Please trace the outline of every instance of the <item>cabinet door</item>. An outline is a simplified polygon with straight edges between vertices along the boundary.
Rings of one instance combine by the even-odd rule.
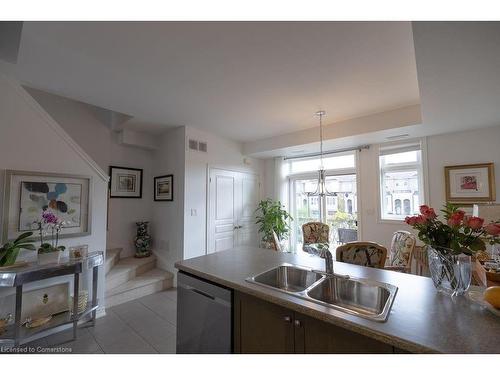
[[[297,353],[304,353],[308,354],[317,353],[344,354],[361,354],[384,353],[393,353],[393,347],[381,342],[368,337],[325,322],[295,313],[294,328],[295,326],[295,349]]]
[[[235,325],[235,352],[240,353],[273,353],[278,354],[294,352],[294,331],[293,324],[294,316],[293,312],[284,308],[244,294],[239,293],[235,293],[235,317],[234,321]]]

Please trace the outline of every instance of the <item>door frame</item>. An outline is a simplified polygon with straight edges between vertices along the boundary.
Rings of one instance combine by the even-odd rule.
[[[206,221],[205,230],[205,255],[209,254],[208,250],[209,248],[210,215],[210,195],[211,191],[210,176],[212,170],[214,169],[221,170],[229,172],[233,172],[250,174],[256,176],[258,181],[258,199],[261,200],[262,199],[261,176],[260,174],[250,169],[234,167],[229,167],[221,165],[207,163],[206,168],[206,202],[205,223]]]

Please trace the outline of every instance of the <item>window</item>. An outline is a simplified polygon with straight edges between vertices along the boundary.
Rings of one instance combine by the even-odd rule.
[[[325,170],[342,169],[351,169],[355,168],[355,153],[349,153],[351,154],[336,156],[327,156],[323,158],[323,165]],[[316,158],[309,159],[297,160],[292,160],[290,164],[290,170],[291,174],[294,174],[306,172],[317,171],[320,166],[320,160]]]
[[[325,221],[330,227],[330,242],[333,246],[338,244],[340,240],[340,233],[344,228],[356,233],[357,227],[357,200],[356,167],[356,152],[330,155],[323,158],[323,165],[326,170],[326,185],[328,190],[336,195],[320,197],[316,195],[310,195],[317,189],[318,169],[320,162],[319,158],[291,159],[288,164],[288,170],[290,213],[294,219],[291,223],[290,246],[292,252],[301,251],[303,238],[302,229],[303,224],[312,221]]]
[[[409,215],[417,214],[420,206],[424,202],[423,191],[422,154],[420,142],[411,144],[399,144],[380,147],[379,161],[380,171],[380,205],[381,219],[386,220],[402,220]]]

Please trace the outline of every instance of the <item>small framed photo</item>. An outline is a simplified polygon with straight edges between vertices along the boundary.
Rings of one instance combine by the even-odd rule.
[[[73,246],[69,248],[69,256],[70,260],[76,260],[87,257],[88,255],[88,245],[76,245],[78,246]]]
[[[495,201],[495,188],[494,163],[477,164],[450,166],[445,167],[445,177],[446,199],[449,202],[488,202]]]
[[[154,201],[173,201],[173,175],[172,174],[168,175],[154,177]]]
[[[143,171],[142,169],[120,167],[114,166],[110,166],[110,198],[142,198],[142,193]]]

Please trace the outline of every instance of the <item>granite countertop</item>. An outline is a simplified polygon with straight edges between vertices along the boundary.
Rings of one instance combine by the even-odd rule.
[[[376,339],[407,351],[418,353],[500,353],[500,318],[464,297],[453,298],[436,292],[431,279],[429,278],[335,262],[334,269],[336,273],[375,280],[395,285],[399,288],[387,322],[372,321],[345,313],[280,292],[245,281],[245,279],[270,269],[283,263],[289,263],[316,269],[324,269],[324,260],[308,254],[296,254],[280,253],[260,248],[236,248],[230,250],[190,259],[176,263],[175,268],[235,290],[243,292],[321,320]]]

